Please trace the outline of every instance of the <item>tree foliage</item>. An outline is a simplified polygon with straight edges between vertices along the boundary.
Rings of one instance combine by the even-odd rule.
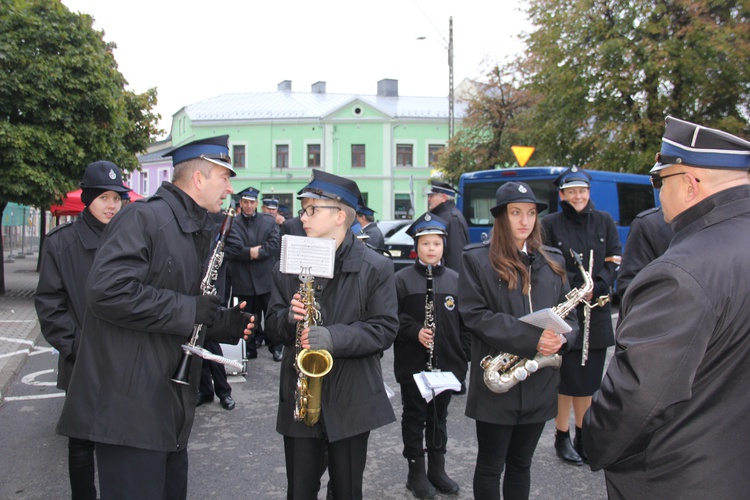
[[[475,91],[471,97],[467,99],[467,112],[456,134],[439,158],[437,166],[449,181],[456,183],[461,174],[468,171],[491,169],[498,167],[513,165],[515,161],[511,148],[517,138],[519,130],[514,124],[534,103],[534,97],[532,93],[522,88],[516,74],[505,68],[497,66],[487,72],[487,83],[475,82]]]
[[[82,176],[87,164],[100,159],[110,160],[127,170],[138,169],[136,153],[144,151],[159,131],[156,124],[159,117],[151,111],[156,103],[156,88],[140,94],[125,89],[127,82],[118,69],[113,53],[115,45],[104,41],[103,32],[92,29],[93,20],[89,15],[72,13],[58,0],[0,0],[0,171],[3,181],[0,185],[0,203],[14,202],[44,208],[75,186]]]
[[[526,118],[523,135],[538,148],[534,160],[557,164],[577,164],[589,168],[642,172],[649,169],[659,148],[665,117],[671,115],[738,134],[747,135],[750,99],[750,4],[745,0],[528,0],[528,15],[536,28],[526,37],[528,51],[518,65],[518,72],[524,75],[524,88],[540,98]]]

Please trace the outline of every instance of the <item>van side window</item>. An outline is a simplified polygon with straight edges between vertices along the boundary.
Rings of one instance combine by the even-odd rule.
[[[649,184],[617,183],[620,216],[619,221],[619,226],[630,226],[634,218],[641,212],[655,206],[654,195],[654,190]]]
[[[489,182],[480,184],[472,184],[464,187],[463,198],[463,213],[469,227],[478,226],[491,226],[494,222],[490,210],[496,203],[495,195],[497,190],[504,182]],[[557,189],[549,179],[535,180],[524,180],[534,191],[537,200],[548,204],[549,208],[537,215],[541,218],[548,213],[557,211],[558,195]]]

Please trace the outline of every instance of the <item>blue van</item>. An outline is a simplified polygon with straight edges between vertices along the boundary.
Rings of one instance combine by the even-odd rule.
[[[495,194],[499,186],[508,181],[523,181],[531,187],[539,201],[547,203],[550,207],[540,217],[560,209],[558,190],[553,181],[568,167],[526,167],[472,172],[461,175],[459,183],[460,196],[457,202],[457,208],[461,210],[468,223],[470,242],[482,242],[482,234],[489,234],[493,222],[490,210],[495,204]],[[586,170],[591,176],[591,198],[596,208],[611,214],[618,228],[620,239],[624,247],[631,223],[637,214],[659,204],[658,195],[650,184],[649,176],[596,170]]]

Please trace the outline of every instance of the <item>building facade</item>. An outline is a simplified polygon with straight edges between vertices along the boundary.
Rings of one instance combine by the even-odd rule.
[[[200,138],[228,134],[232,159],[237,175],[232,181],[236,191],[252,185],[264,195],[274,194],[292,214],[300,208],[296,194],[309,180],[312,168],[318,168],[357,181],[367,206],[375,210],[377,220],[410,218],[427,210],[425,193],[438,154],[446,147],[448,140],[448,97],[399,97],[397,80],[385,79],[377,82],[377,95],[326,94],[324,81],[313,84],[310,92],[292,92],[290,81],[280,82],[277,92],[226,94],[184,107],[174,115],[169,138],[153,145],[149,153],[139,157],[143,171],[130,173],[130,185],[140,194],[151,195],[163,180],[171,178],[171,161],[160,156],[169,149]],[[458,124],[465,113],[465,104],[456,102],[455,119]]]

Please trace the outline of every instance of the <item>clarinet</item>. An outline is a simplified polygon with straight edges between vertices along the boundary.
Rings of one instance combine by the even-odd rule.
[[[231,366],[239,370],[243,369],[241,363],[212,353],[196,344],[204,328],[204,324],[195,324],[188,343],[182,346],[183,355],[176,371],[171,380],[178,384],[189,385],[190,361],[193,354],[205,359]],[[218,278],[219,270],[223,261],[225,244],[235,213],[235,209],[229,208],[226,212],[226,216],[221,227],[218,240],[208,264],[206,273],[200,286],[203,295],[215,295],[217,292],[215,284]]]
[[[431,330],[433,335],[432,340],[429,344],[428,351],[428,359],[426,365],[426,371],[436,372],[441,370],[437,366],[437,357],[435,353],[436,326],[434,304],[434,291],[432,265],[427,264],[426,281],[425,308],[425,317],[423,327],[425,329]]]

